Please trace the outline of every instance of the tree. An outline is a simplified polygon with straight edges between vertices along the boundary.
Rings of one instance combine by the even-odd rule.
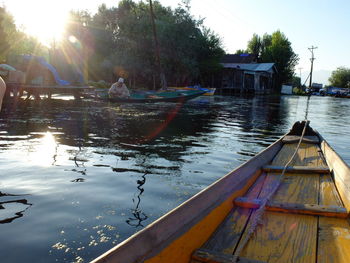
[[[0,7],[0,40],[1,38],[0,47],[0,60],[3,60],[8,52],[10,48],[10,44],[8,33],[5,31],[7,31],[9,26],[14,27],[15,27],[12,17],[9,15],[4,7]],[[10,26],[9,24],[8,22],[10,22]]]
[[[47,49],[35,38],[26,34],[22,31],[17,28],[14,22],[14,18],[4,7],[0,7],[0,60],[5,60],[9,56],[13,55],[26,54],[43,55],[47,54]]]
[[[262,43],[261,39],[257,34],[253,34],[253,35],[252,39],[248,42],[247,51],[250,53],[254,55],[255,59],[256,59],[260,58],[262,51]]]
[[[246,50],[242,49],[237,49],[239,50],[236,50],[235,54],[239,55],[247,53],[250,53]]]
[[[278,30],[271,35],[266,34],[261,38],[255,33],[252,38],[248,43],[248,51],[253,54],[257,56],[259,62],[264,63],[275,63],[276,68],[278,72],[277,79],[278,86],[281,86],[281,84],[291,82],[294,75],[294,69],[298,62],[299,58],[297,54],[295,54],[291,46],[291,43],[288,39],[283,33]]]
[[[147,1],[135,2],[131,0],[121,0],[117,7],[108,8],[104,5],[100,6],[96,14],[88,17],[88,22],[84,27],[91,37],[93,51],[89,57],[90,76],[96,80],[109,77],[112,71],[118,76],[122,75],[132,81],[132,86],[154,87],[155,83],[159,83],[159,76],[158,67],[155,55],[155,48],[149,6]],[[186,85],[200,81],[209,82],[210,76],[220,69],[220,60],[224,53],[220,38],[212,31],[204,27],[203,20],[195,20],[190,13],[189,1],[185,1],[174,10],[163,6],[156,0],[153,4],[156,26],[160,50],[160,61],[168,82],[172,85]],[[73,22],[67,29],[67,35],[78,36],[82,26],[82,13],[74,12]],[[77,37],[83,46],[89,45]]]
[[[333,71],[330,78],[329,77],[329,82],[330,82],[332,86],[334,86],[342,88],[350,88],[350,69],[345,67],[339,67],[334,71]]]

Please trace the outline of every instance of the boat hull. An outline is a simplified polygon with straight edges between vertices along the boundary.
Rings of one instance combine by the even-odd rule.
[[[174,209],[125,241],[110,250],[93,261],[94,263],[109,262],[138,262],[142,258],[141,262],[189,262],[193,251],[204,243],[210,236],[224,219],[232,208],[233,200],[244,193],[254,182],[261,172],[260,167],[268,163],[275,155],[282,146],[282,141],[278,140],[273,144],[262,152],[200,192],[178,207]]]
[[[179,103],[187,101],[191,99],[193,99],[202,95],[206,92],[202,91],[176,91],[174,92],[164,92],[152,94],[135,94],[133,95],[129,98],[109,98],[105,93],[103,96],[99,95],[98,99],[101,100],[117,103],[144,103],[167,102],[175,102]]]
[[[350,262],[350,239],[350,226],[347,219],[350,208],[350,168],[329,145],[320,134],[310,128],[306,133],[306,137],[298,147],[295,138],[300,137],[301,131],[294,127],[291,131],[256,156],[229,173],[153,223],[93,261],[94,262],[145,262],[149,263],[162,262],[235,262],[233,255],[240,243],[244,249],[239,251],[240,261],[245,262],[316,262]],[[287,169],[285,181],[281,181],[280,191],[275,192],[275,199],[267,204],[259,226],[252,230],[257,233],[247,238],[247,233],[254,223],[252,221],[257,217],[255,209],[261,205],[261,200],[267,196],[278,182],[282,166],[287,165],[293,166]],[[288,160],[292,157],[295,148],[298,158],[288,165]],[[329,173],[333,173],[334,181]]]
[[[205,91],[204,96],[213,96],[215,94],[216,88],[205,88],[199,87],[193,86],[195,87],[190,86],[186,87],[169,87],[170,90],[196,90]]]

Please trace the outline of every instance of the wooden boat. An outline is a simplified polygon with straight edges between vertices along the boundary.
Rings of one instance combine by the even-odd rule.
[[[350,196],[350,168],[338,155],[318,132],[308,127],[298,149],[303,123],[297,122],[287,134],[257,155],[139,232],[94,260],[95,263],[110,262],[145,262],[149,263],[160,262],[190,262],[194,263],[205,262],[344,262],[350,262],[350,228],[349,224]],[[278,182],[282,170],[292,155],[296,152],[295,158],[289,164],[277,190],[267,203],[259,225],[253,230],[253,235],[249,235],[259,207]],[[241,245],[241,250],[237,258],[233,256]]]
[[[188,90],[186,91],[161,92],[157,93],[147,94],[131,94],[131,98],[110,98],[106,92],[102,94],[98,94],[97,97],[100,100],[122,103],[143,103],[166,102],[183,102],[197,97],[203,95],[206,91]]]
[[[186,86],[184,87],[168,87],[169,90],[198,90],[205,91],[204,96],[213,96],[215,94],[216,88],[203,88],[200,86]]]

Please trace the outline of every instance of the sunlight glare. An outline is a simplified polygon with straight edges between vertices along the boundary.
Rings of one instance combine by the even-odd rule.
[[[24,1],[13,11],[17,24],[24,29],[25,32],[37,38],[41,42],[45,45],[49,46],[52,42],[60,40],[63,34],[65,25],[69,14],[66,6],[58,2],[46,1],[41,1]]]
[[[40,143],[39,144],[34,150],[30,157],[32,163],[37,165],[44,166],[49,166],[53,164],[54,164],[56,155],[57,155],[57,144],[55,140],[55,138],[52,133],[48,132],[46,132],[44,136],[40,139]]]

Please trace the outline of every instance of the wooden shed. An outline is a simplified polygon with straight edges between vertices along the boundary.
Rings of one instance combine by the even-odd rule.
[[[255,94],[269,93],[273,90],[276,84],[276,79],[277,70],[274,63],[257,63],[250,57],[239,55],[231,55],[231,56],[223,60],[222,67],[223,65],[222,80],[220,91],[221,94],[244,93],[257,93]],[[236,58],[243,58],[240,60]],[[248,55],[247,53],[242,55]]]

